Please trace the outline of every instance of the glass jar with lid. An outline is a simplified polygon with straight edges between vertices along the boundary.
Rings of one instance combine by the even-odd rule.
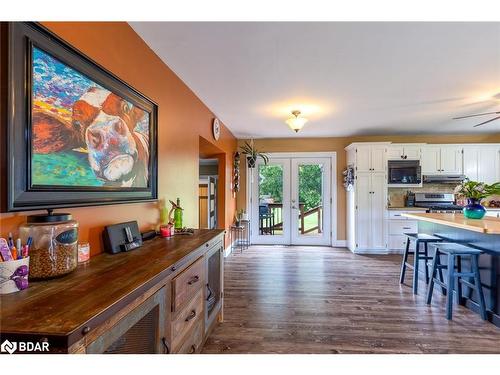
[[[72,216],[67,213],[54,213],[49,209],[48,214],[34,215],[27,216],[27,223],[20,226],[20,238],[25,244],[30,236],[32,239],[32,244],[29,251],[30,261],[30,279],[43,279],[61,276],[69,273],[77,267],[78,257],[78,222],[72,220]]]

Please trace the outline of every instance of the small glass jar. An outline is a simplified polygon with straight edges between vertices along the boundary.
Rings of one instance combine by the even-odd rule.
[[[61,276],[69,273],[77,267],[78,259],[78,224],[69,213],[52,213],[50,210],[48,214],[28,216],[27,223],[20,226],[20,238],[25,244],[30,236],[33,240],[29,250],[30,262],[30,279],[46,279]]]

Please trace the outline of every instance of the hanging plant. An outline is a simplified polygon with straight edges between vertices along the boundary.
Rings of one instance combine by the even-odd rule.
[[[269,162],[269,158],[266,154],[262,153],[255,149],[253,139],[252,139],[249,144],[246,140],[244,144],[244,145],[240,147],[242,153],[246,155],[248,167],[250,168],[254,168],[256,164],[257,158],[259,157],[263,159],[265,166]]]

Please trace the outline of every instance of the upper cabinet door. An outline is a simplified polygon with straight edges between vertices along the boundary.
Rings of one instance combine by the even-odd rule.
[[[402,160],[404,157],[404,149],[403,145],[389,145],[387,149],[387,160]]]
[[[404,153],[405,159],[410,160],[420,160],[421,158],[421,148],[422,147],[418,146],[405,145],[404,149]]]
[[[385,172],[387,167],[387,159],[386,157],[387,145],[372,145],[371,148],[371,171],[374,172]]]
[[[475,181],[479,181],[478,172],[478,166],[479,148],[476,146],[468,146],[464,148],[463,161],[464,169],[463,174],[469,179]]]
[[[356,167],[358,172],[370,172],[371,170],[371,147],[368,145],[361,145],[356,147]]]
[[[459,146],[441,146],[441,167],[440,171],[444,174],[463,174],[463,147]]]
[[[441,170],[440,157],[440,146],[424,146],[422,153],[421,163],[422,169],[422,174],[427,175],[439,174]]]
[[[496,147],[482,147],[478,149],[477,154],[477,178],[474,180],[490,184],[495,183],[500,181],[500,148]],[[464,164],[467,160],[465,157]]]

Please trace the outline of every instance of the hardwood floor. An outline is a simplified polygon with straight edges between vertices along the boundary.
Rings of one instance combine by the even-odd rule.
[[[445,319],[444,299],[437,291],[430,307],[425,304],[425,282],[420,283],[419,296],[413,296],[411,289],[411,272],[407,273],[406,285],[400,285],[398,280],[401,255],[354,255],[346,249],[319,247],[280,247],[252,246],[241,254],[237,252],[225,259],[225,302],[224,323],[216,327],[203,348],[203,353],[500,353],[500,329],[488,322],[483,322],[477,314],[461,306],[454,306],[453,322]]]

